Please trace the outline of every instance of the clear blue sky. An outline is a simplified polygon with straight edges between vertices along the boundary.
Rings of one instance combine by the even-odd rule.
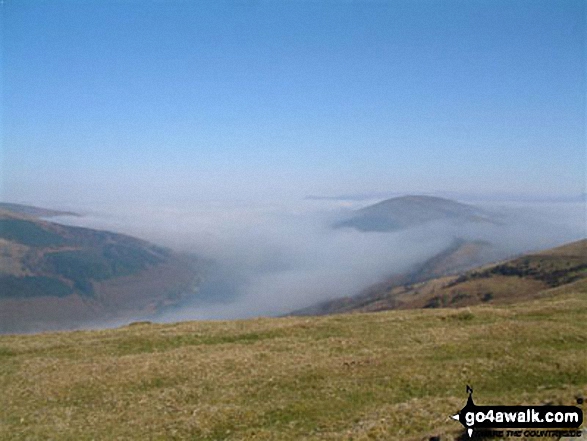
[[[585,1],[496,0],[318,1],[291,0],[206,1],[4,0],[2,7],[2,133],[0,199],[28,202],[92,200],[149,200],[245,197],[275,198],[374,192],[431,192],[440,190],[485,193],[576,194],[585,191],[586,11]]]

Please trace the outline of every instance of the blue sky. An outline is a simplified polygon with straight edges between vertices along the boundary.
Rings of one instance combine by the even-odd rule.
[[[40,204],[44,202],[73,204],[77,201],[157,201],[226,198],[276,198],[380,192],[419,193],[441,191],[562,195],[585,192],[586,9],[584,1],[497,0],[321,1],[288,0],[212,1],[4,0],[2,7],[2,131],[0,199]]]

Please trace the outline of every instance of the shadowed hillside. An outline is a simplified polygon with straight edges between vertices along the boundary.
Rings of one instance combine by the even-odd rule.
[[[195,290],[200,274],[199,264],[194,257],[177,255],[169,250],[132,237],[114,233],[61,225],[41,220],[5,209],[0,212],[0,332],[12,332],[77,326],[85,322],[115,319],[119,319],[131,314],[153,312]],[[42,208],[27,211],[46,214]]]
[[[482,210],[475,207],[439,197],[423,196],[404,196],[386,200],[358,210],[352,214],[350,218],[335,224],[335,228],[349,227],[366,232],[384,232],[395,231],[435,221],[448,221],[460,223],[469,222],[493,222],[489,215]]]

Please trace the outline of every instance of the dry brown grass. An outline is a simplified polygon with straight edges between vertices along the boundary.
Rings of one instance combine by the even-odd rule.
[[[461,430],[458,424],[447,417],[465,405],[465,384],[473,385],[477,404],[538,404],[550,401],[574,405],[574,394],[587,394],[587,334],[584,329],[587,316],[587,286],[578,284],[551,297],[506,307],[480,306],[463,309],[397,311],[312,318],[289,318],[223,322],[193,322],[167,325],[143,324],[108,330],[0,337],[0,439],[117,440],[137,439],[254,440],[417,440],[440,434],[449,440]]]

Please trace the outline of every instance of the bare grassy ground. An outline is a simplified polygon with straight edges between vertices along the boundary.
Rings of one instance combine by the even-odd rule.
[[[581,281],[555,290],[556,295],[508,306],[479,306],[463,309],[395,311],[310,318],[300,317],[222,322],[193,322],[167,325],[139,324],[112,330],[57,333],[0,337],[0,439],[111,440],[165,440],[170,439],[223,440],[421,440],[437,434],[447,441],[460,434],[460,425],[448,417],[465,405],[465,384],[474,386],[476,404],[539,404],[549,402],[575,405],[575,394],[587,395],[587,283]]]

